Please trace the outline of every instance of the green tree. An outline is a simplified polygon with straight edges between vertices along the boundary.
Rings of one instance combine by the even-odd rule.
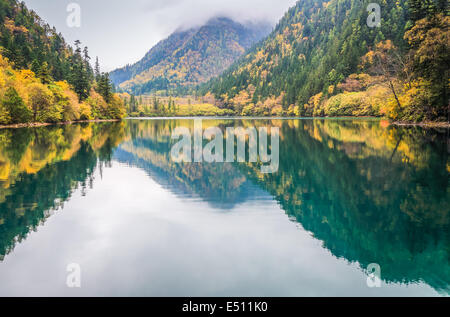
[[[411,18],[413,22],[429,17],[431,17],[439,13],[447,14],[448,10],[448,0],[409,0],[409,9]]]
[[[51,75],[48,64],[47,62],[44,62],[40,68],[37,75],[41,80],[43,84],[50,84],[53,80],[51,76]]]
[[[97,90],[98,92],[108,104],[111,100],[112,94],[112,87],[111,82],[109,78],[109,74],[107,73],[102,73],[97,84]]]
[[[100,70],[100,66],[98,57],[97,55],[96,59],[94,71],[95,79],[97,82],[99,79],[101,74]]]
[[[85,59],[83,59],[81,48],[80,47],[81,43],[78,39],[75,43],[76,50],[71,62],[71,74],[69,82],[73,87],[78,96],[80,101],[82,101],[89,97],[89,94],[91,86],[91,82],[89,74],[89,70],[86,61],[86,56],[87,52],[85,49]]]
[[[8,112],[10,116],[10,123],[15,124],[20,123],[24,123],[29,122],[32,118],[32,114],[31,110],[27,107],[22,99],[14,88],[10,87],[6,92],[4,97],[2,101],[3,106]]]
[[[40,66],[39,62],[35,59],[34,59],[31,65],[31,70],[37,75],[39,72],[41,67]]]
[[[153,98],[153,111],[154,109],[155,113],[158,113],[159,111],[159,103],[155,95]]]

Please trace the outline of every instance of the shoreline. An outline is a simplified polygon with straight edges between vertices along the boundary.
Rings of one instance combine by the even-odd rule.
[[[118,122],[122,120],[120,119],[99,119],[97,120],[89,120],[71,121],[52,123],[42,123],[38,122],[32,123],[25,123],[6,125],[0,125],[0,129],[13,129],[24,128],[43,127],[47,126],[66,125],[82,123],[90,123],[111,122]]]
[[[401,122],[394,122],[390,123],[393,125],[400,126],[416,126],[424,128],[450,128],[450,123],[448,122],[423,122],[419,123],[403,122],[399,121]]]
[[[0,129],[9,129],[28,128],[39,127],[74,124],[81,123],[90,123],[113,122],[118,122],[123,120],[156,119],[154,120],[165,119],[190,119],[199,118],[206,119],[210,118],[221,119],[247,119],[252,120],[256,119],[265,120],[286,120],[307,119],[311,120],[318,119],[378,119],[383,120],[383,118],[375,117],[353,117],[349,116],[337,117],[257,117],[253,116],[243,117],[209,116],[187,117],[174,117],[127,117],[123,119],[107,119],[89,120],[71,121],[52,123],[26,123],[6,125],[0,125]],[[412,126],[426,128],[445,128],[450,129],[450,122],[422,122],[418,123],[408,122],[396,121],[394,122],[389,122],[390,125],[399,126]]]
[[[425,128],[446,128],[450,129],[450,122],[417,122],[419,123],[410,122],[394,121],[392,122],[385,118],[379,117],[364,116],[356,117],[349,116],[327,117],[281,117],[275,116],[271,117],[265,116],[257,117],[259,116],[159,116],[161,117],[156,116],[154,117],[127,117],[124,119],[131,120],[137,120],[142,119],[146,120],[177,119],[193,119],[197,118],[202,119],[226,119],[259,120],[295,120],[302,119],[300,120],[329,119],[338,119],[342,120],[349,119],[363,119],[384,120],[388,121],[389,125],[400,126],[413,126]]]

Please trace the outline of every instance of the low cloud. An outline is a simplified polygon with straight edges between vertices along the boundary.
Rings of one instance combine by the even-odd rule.
[[[164,9],[176,6],[183,2],[183,0],[155,0],[151,1],[144,1],[146,2],[142,8],[146,11],[152,11]]]
[[[297,0],[229,0],[225,1],[221,0],[170,0],[168,1],[156,0],[147,5],[147,9],[150,14],[154,13],[156,17],[160,16],[166,19],[166,22],[177,24],[186,27],[203,24],[212,17],[217,16],[227,16],[241,22],[266,20],[274,24],[281,18],[288,8],[294,5]]]
[[[159,41],[167,37],[177,29],[202,25],[212,17],[223,16],[229,17],[239,22],[248,22],[267,21],[275,25],[288,9],[295,4],[297,0],[149,0],[134,0],[130,1],[116,0],[25,0],[26,4],[33,9],[51,25],[55,26],[65,37],[71,43],[78,39],[88,46],[93,57],[98,55],[105,71],[109,71],[126,64],[135,62],[144,56],[147,51]],[[80,4],[82,11],[82,27],[78,29],[66,26],[66,6],[72,2]]]

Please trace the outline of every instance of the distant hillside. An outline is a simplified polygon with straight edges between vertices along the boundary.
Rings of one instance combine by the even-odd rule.
[[[142,60],[136,63],[114,71],[110,75],[113,83],[123,89],[136,94],[140,94],[158,90],[165,90],[171,88],[184,87],[205,82],[223,72],[249,48],[267,35],[271,29],[270,25],[265,23],[244,25],[222,17],[213,19],[201,27],[193,28],[188,30],[178,31],[159,43],[148,52]]]

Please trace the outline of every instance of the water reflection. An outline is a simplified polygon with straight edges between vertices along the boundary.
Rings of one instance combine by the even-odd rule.
[[[31,231],[35,231],[56,209],[63,208],[66,201],[70,199],[71,193],[77,188],[81,186],[84,192],[88,186],[92,188],[94,181],[92,175],[96,167],[101,169],[103,165],[111,161],[112,151],[123,137],[123,123],[107,124],[71,125],[60,127],[8,130],[0,130],[0,261],[7,254],[12,251],[16,243],[20,243]]]
[[[380,121],[360,120],[203,120],[203,127],[217,126],[223,129],[227,127],[275,126],[280,128],[280,165],[277,173],[262,175],[258,163],[175,163],[170,160],[170,150],[175,141],[171,139],[172,131],[179,126],[193,128],[193,120],[132,120],[119,124],[98,124],[0,131],[0,256],[5,256],[33,230],[37,230],[54,209],[62,207],[76,187],[89,188],[95,183],[93,176],[96,169],[115,161],[143,170],[166,190],[178,196],[180,200],[194,199],[208,203],[212,210],[230,211],[253,201],[260,202],[272,197],[293,221],[297,222],[315,238],[334,256],[356,264],[364,271],[371,262],[380,264],[384,282],[401,284],[425,283],[442,294],[448,294],[450,285],[450,187],[448,181],[450,166],[448,156],[448,131],[429,130],[389,126]]]

